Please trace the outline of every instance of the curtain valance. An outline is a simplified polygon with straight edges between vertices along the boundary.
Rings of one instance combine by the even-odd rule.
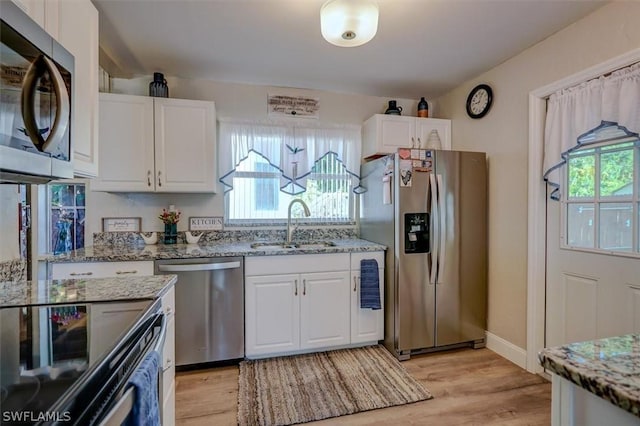
[[[306,191],[306,182],[315,164],[325,156],[333,154],[344,167],[347,174],[351,177],[353,192],[360,192],[359,174],[361,147],[360,127],[322,127],[302,124],[296,126],[279,123],[254,123],[221,121],[219,128],[219,165],[221,172],[220,182],[225,185],[225,192],[233,189],[233,177],[240,163],[253,152],[264,158],[270,165],[280,171],[280,190],[293,195]]]
[[[640,62],[612,73],[583,83],[574,87],[556,92],[550,96],[547,105],[545,129],[543,172],[544,179],[554,188],[550,197],[556,200],[560,198],[560,169],[566,162],[568,154],[581,146],[578,140],[581,136],[594,130],[603,125],[617,125],[624,128],[629,132],[637,134],[640,130]]]

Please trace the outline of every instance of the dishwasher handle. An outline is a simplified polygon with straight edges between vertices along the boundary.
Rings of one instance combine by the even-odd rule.
[[[240,261],[235,261],[233,262],[207,263],[189,264],[158,264],[158,270],[162,272],[177,272],[200,271],[220,270],[229,269],[235,269],[240,267]]]

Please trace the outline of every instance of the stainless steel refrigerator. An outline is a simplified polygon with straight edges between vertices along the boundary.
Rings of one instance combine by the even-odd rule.
[[[398,359],[408,359],[412,354],[461,346],[484,347],[485,341],[487,306],[487,167],[486,153],[400,149],[397,153],[362,164],[361,185],[367,189],[360,197],[360,238],[386,245],[385,270],[385,345]]]

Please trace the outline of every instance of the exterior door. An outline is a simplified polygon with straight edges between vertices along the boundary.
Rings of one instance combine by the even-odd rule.
[[[638,221],[639,217],[638,188],[639,149],[631,144],[616,145],[610,144],[573,152],[564,168],[563,201],[547,200],[546,301],[546,346],[554,346],[574,342],[640,332],[640,259],[638,255]]]

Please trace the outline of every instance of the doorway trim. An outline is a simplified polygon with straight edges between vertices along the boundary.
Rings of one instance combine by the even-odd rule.
[[[546,110],[546,99],[554,92],[574,86],[588,80],[596,78],[640,61],[640,49],[635,49],[616,57],[545,86],[529,92],[529,134],[528,157],[528,249],[527,284],[527,371],[538,373],[544,371],[538,362],[537,353],[545,347],[546,249],[546,185],[542,179],[542,170],[544,150],[544,129]]]

